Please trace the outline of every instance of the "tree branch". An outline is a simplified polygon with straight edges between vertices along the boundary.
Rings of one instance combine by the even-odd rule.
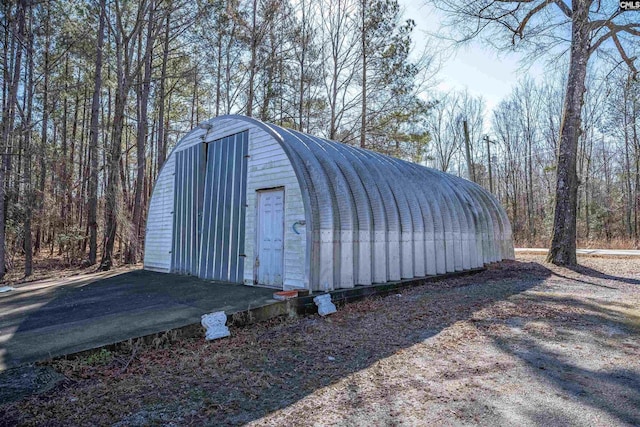
[[[592,21],[590,25],[592,29],[597,29],[607,25],[608,23],[612,22],[615,18],[621,14],[622,10],[620,9],[613,13],[610,17],[605,20],[596,20]]]
[[[542,10],[547,6],[554,0],[546,0],[539,4],[530,11],[522,20],[520,24],[516,29],[512,37],[512,44],[515,44],[515,36],[518,35],[522,40],[523,36],[523,32],[529,20],[536,14]]]
[[[567,17],[572,18],[572,10],[566,4],[563,0],[553,0],[554,2],[559,8]]]
[[[612,33],[612,38],[622,58],[632,72],[634,80],[638,74],[638,71],[634,63],[636,57],[630,58],[627,55],[623,47],[618,38],[616,33]]]
[[[640,36],[640,24],[632,24],[620,25],[610,22],[604,25],[614,32],[614,29],[616,33],[622,31],[636,36]]]
[[[640,24],[635,24],[619,25],[608,21],[600,21],[602,24],[601,28],[606,27],[611,30],[602,36],[594,43],[590,49],[590,54],[596,51],[600,46],[604,42],[608,39],[614,36],[620,32],[626,32],[633,35],[640,37]]]

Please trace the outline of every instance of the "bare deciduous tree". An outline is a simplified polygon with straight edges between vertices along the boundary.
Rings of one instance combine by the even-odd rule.
[[[635,57],[628,54],[633,39],[640,37],[640,22],[635,21],[636,13],[624,13],[616,4],[590,0],[575,0],[570,3],[560,0],[519,0],[497,1],[478,0],[467,2],[447,0],[434,0],[435,4],[451,17],[464,40],[468,40],[486,31],[491,32],[493,37],[492,44],[504,47],[513,46],[527,48],[535,54],[561,46],[569,47],[569,64],[562,122],[560,130],[553,237],[547,261],[565,266],[576,264],[576,223],[578,182],[576,168],[578,141],[581,125],[581,114],[588,61],[595,51],[608,48],[617,52],[619,58],[636,73]],[[570,34],[567,41],[563,34]]]

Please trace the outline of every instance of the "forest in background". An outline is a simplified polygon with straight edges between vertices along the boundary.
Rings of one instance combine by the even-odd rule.
[[[429,42],[424,52],[412,50],[415,39],[422,38],[395,0],[197,0],[149,0],[43,1],[4,1],[0,10],[2,25],[2,121],[0,182],[5,194],[0,199],[0,253],[8,268],[23,267],[25,275],[32,273],[32,255],[58,257],[68,264],[98,264],[106,270],[116,263],[135,263],[142,259],[146,210],[155,179],[170,150],[183,135],[202,121],[218,115],[238,113],[410,160],[472,179],[493,192],[507,208],[517,245],[546,247],[551,236],[556,180],[557,157],[566,81],[566,55],[557,57],[542,81],[524,77],[493,111],[488,111],[483,99],[463,91],[436,92],[440,50]],[[639,247],[640,197],[640,86],[634,74],[605,52],[589,64],[578,151],[578,239],[582,245]]]

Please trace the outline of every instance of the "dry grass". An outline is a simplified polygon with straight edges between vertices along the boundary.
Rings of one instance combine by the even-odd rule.
[[[603,239],[579,239],[577,244],[579,248],[590,249],[640,249],[640,241],[634,239],[626,238],[614,238],[609,240]]]
[[[577,242],[577,247],[583,249],[618,249],[623,250],[636,249],[640,249],[640,241],[633,238],[622,238],[618,237],[610,239],[592,238],[587,239],[583,238],[579,238]],[[515,239],[514,244],[515,247],[528,248],[548,248],[550,245],[550,237],[538,237],[534,239],[528,239],[524,238],[520,239]]]
[[[303,425],[316,424],[368,425],[553,424],[640,424],[640,260],[583,259],[585,266],[572,270],[541,264],[542,258],[526,254],[519,261],[498,264],[477,275],[420,286],[395,295],[349,304],[327,319],[314,316],[292,319],[279,319],[245,328],[232,328],[232,337],[207,344],[199,339],[179,340],[167,348],[132,346],[130,350],[52,364],[68,379],[54,391],[0,407],[0,424],[21,425],[193,425],[212,424]]]
[[[98,265],[86,266],[79,263],[75,264],[70,264],[61,257],[57,256],[45,256],[39,255],[34,257],[33,262],[33,272],[31,276],[27,277],[24,276],[24,257],[15,257],[12,267],[7,272],[4,278],[0,283],[7,285],[15,285],[39,280],[68,277],[92,273],[96,272]],[[126,265],[117,265],[111,269],[115,271],[126,271],[133,268],[140,268],[142,264]]]

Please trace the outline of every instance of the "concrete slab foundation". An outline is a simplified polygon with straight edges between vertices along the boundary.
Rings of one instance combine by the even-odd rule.
[[[140,338],[150,342],[170,333],[176,337],[199,336],[204,337],[204,329],[200,323],[202,314],[223,311],[228,315],[227,325],[241,326],[285,315],[292,316],[318,312],[313,299],[318,293],[282,301],[273,300],[273,289],[207,281],[198,278],[137,270],[111,277],[39,282],[17,287],[15,291],[0,295],[0,371],[22,365],[55,357],[90,351],[104,347],[114,347],[133,338]],[[331,291],[331,299],[339,307],[349,302],[375,295],[386,295],[408,287],[441,280],[449,277],[473,274],[484,269],[478,269],[444,275]]]
[[[0,370],[57,356],[74,353],[107,345],[134,338],[200,323],[202,314],[218,311],[236,313],[275,302],[272,298],[273,290],[234,284],[219,283],[186,276],[180,276],[141,270],[135,270],[107,278],[69,279],[57,281],[46,281],[16,286],[16,290],[0,295]]]

